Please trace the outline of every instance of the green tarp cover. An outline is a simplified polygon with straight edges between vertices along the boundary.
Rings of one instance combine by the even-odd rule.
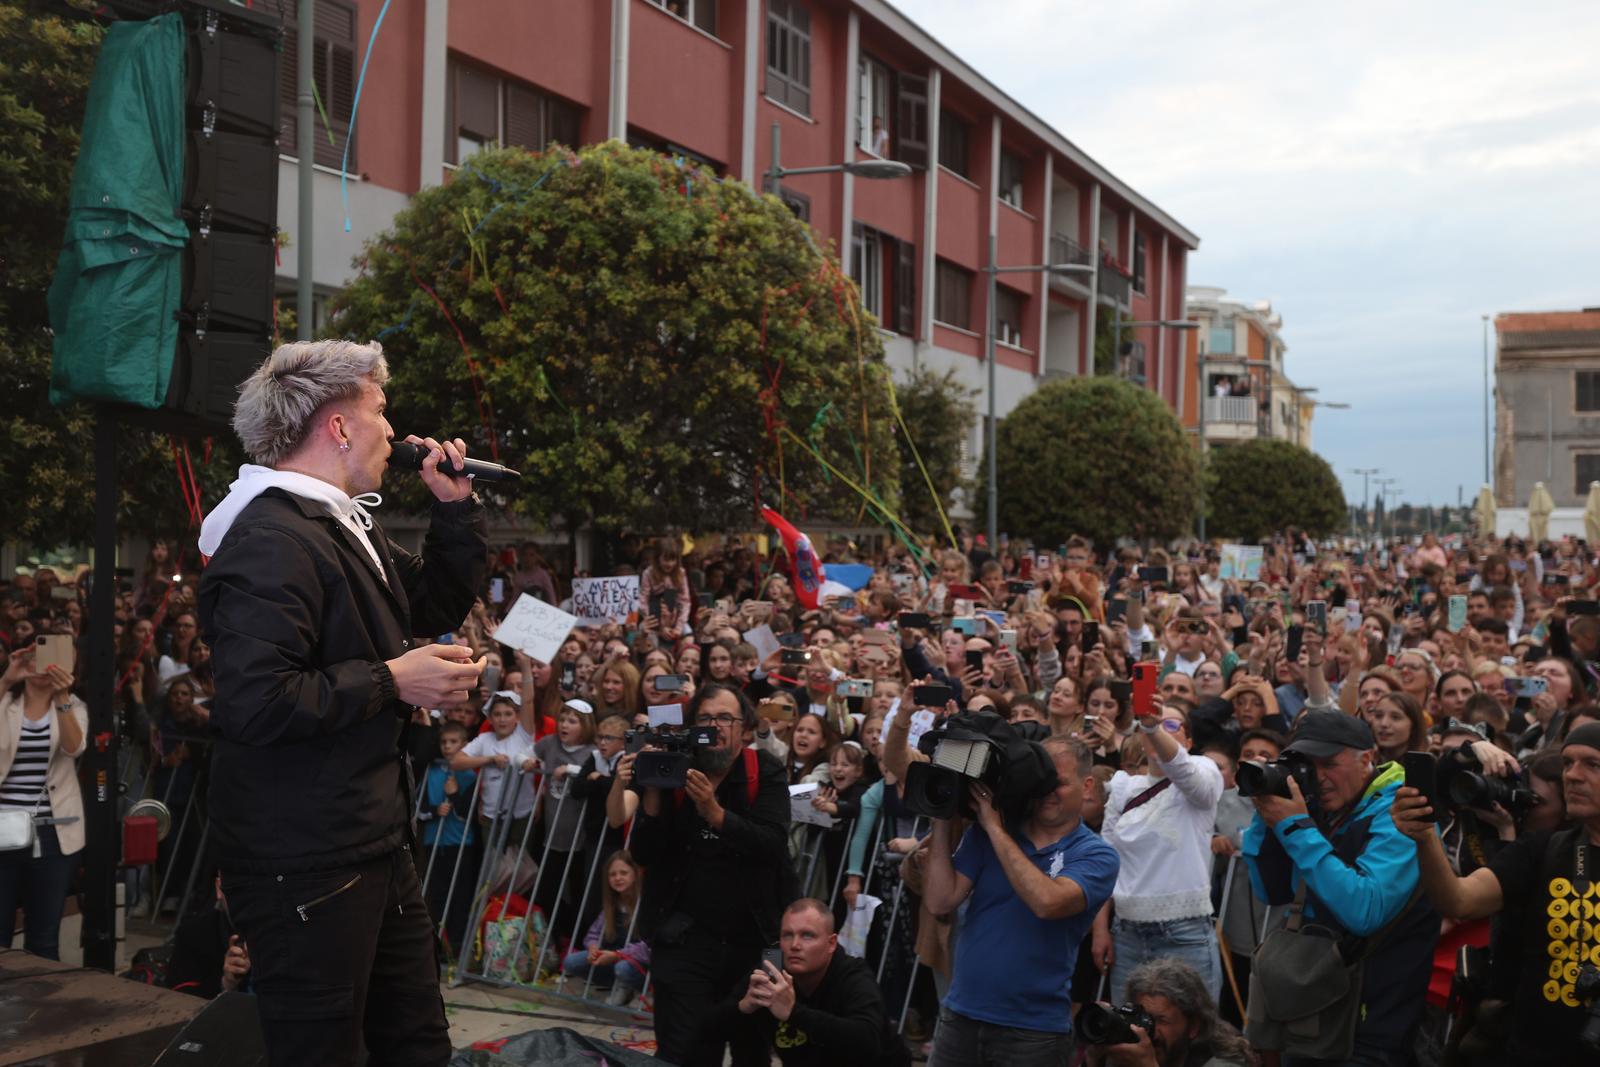
[[[82,146],[75,167],[65,239],[48,298],[54,339],[51,401],[58,404],[70,399],[114,401],[155,409],[165,401],[179,330],[174,315],[181,303],[181,255],[190,235],[180,215],[184,162],[184,26],[178,13],[143,22],[114,22],[104,38],[91,83],[82,134]]]

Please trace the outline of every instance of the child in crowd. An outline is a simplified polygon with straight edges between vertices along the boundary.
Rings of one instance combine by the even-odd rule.
[[[450,767],[451,761],[471,740],[467,727],[458,722],[446,721],[439,730],[440,757],[429,766],[423,785],[424,795],[421,814],[423,846],[428,855],[424,862],[426,898],[431,915],[444,932],[447,946],[459,946],[466,921],[470,893],[463,891],[450,895],[450,883],[456,875],[462,849],[472,847],[474,840],[471,814],[477,776],[474,770],[455,771]],[[446,918],[443,911],[448,898],[451,914]]]
[[[813,807],[837,819],[835,826],[824,833],[821,884],[824,891],[832,891],[832,876],[840,870],[851,827],[860,814],[861,797],[870,784],[864,778],[865,751],[856,741],[847,741],[835,746],[830,754],[828,766],[829,779],[812,800]]]
[[[569,803],[575,800],[587,803],[583,819],[581,850],[579,864],[580,877],[589,879],[589,890],[579,894],[582,907],[579,928],[586,926],[599,911],[605,872],[601,857],[609,856],[621,849],[625,839],[623,827],[609,827],[607,819],[607,798],[612,789],[616,766],[625,752],[627,731],[631,728],[623,715],[611,715],[600,718],[595,727],[595,750],[584,763],[579,773],[571,778]]]
[[[535,743],[535,754],[542,772],[540,822],[544,835],[542,870],[535,896],[552,928],[569,929],[568,924],[575,924],[578,896],[569,887],[583,885],[582,872],[568,875],[569,857],[574,867],[577,859],[570,855],[582,846],[583,799],[570,795],[570,785],[594,751],[594,714],[591,706],[580,698],[568,699],[557,714],[555,733],[544,736]],[[555,914],[559,902],[563,917]]]
[[[562,971],[569,979],[592,978],[594,988],[609,988],[608,1005],[625,1006],[642,990],[650,958],[649,946],[636,934],[635,919],[641,888],[642,872],[627,850],[618,850],[609,856],[606,865],[601,914],[592,923],[583,941],[583,948],[570,952],[563,961]]]
[[[489,711],[490,731],[473,738],[450,759],[450,768],[456,771],[483,770],[483,779],[480,789],[479,821],[486,833],[494,817],[508,812],[513,821],[507,843],[512,848],[518,848],[525,839],[534,804],[533,771],[535,767],[533,739],[519,722],[519,697],[510,691],[499,691],[492,700]],[[505,795],[509,781],[517,781],[516,771],[523,771],[514,796]]]

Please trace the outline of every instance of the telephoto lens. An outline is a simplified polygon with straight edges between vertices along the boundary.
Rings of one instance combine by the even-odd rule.
[[[1097,1004],[1088,1004],[1080,1011],[1077,1022],[1078,1035],[1084,1044],[1101,1046],[1137,1043],[1138,1037],[1133,1031],[1134,1026],[1140,1027],[1148,1035],[1154,1031],[1154,1022],[1150,1015],[1136,1005],[1129,1004],[1113,1007]]]

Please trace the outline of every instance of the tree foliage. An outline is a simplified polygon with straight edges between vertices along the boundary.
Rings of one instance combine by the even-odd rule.
[[[7,132],[0,142],[0,430],[15,461],[0,466],[1,539],[47,546],[89,539],[93,516],[92,413],[81,403],[52,408],[48,401],[51,343],[45,300],[66,225],[68,200],[86,98],[101,35],[98,25],[41,13],[22,0],[0,0],[0,126]],[[177,535],[190,528],[170,444],[165,436],[124,426],[118,437],[119,534]],[[190,452],[207,503],[218,497],[234,473],[226,458],[197,443]]]
[[[474,156],[446,185],[424,190],[365,251],[361,274],[338,301],[332,327],[344,337],[381,340],[391,364],[391,419],[398,433],[450,431],[524,473],[502,502],[529,521],[606,529],[707,529],[750,523],[757,496],[797,516],[857,515],[859,499],[784,432],[785,428],[815,446],[836,468],[896,506],[898,475],[881,342],[834,258],[818,250],[805,227],[778,202],[686,163],[611,142],[578,151],[491,150]]]
[[[1341,484],[1328,463],[1310,450],[1283,440],[1260,439],[1211,450],[1208,466],[1208,531],[1220,536],[1252,540],[1266,537],[1288,526],[1297,526],[1315,538],[1342,529],[1349,519]]]
[[[898,441],[900,450],[899,479],[903,500],[901,517],[917,530],[942,536],[944,531],[933,496],[948,515],[954,491],[962,484],[961,449],[975,422],[977,391],[963,384],[951,368],[940,375],[920,365],[896,389],[897,401],[910,442],[902,434]]]
[[[1046,545],[1056,545],[1073,533],[1091,537],[1099,546],[1109,546],[1118,538],[1169,539],[1186,533],[1195,516],[1199,483],[1198,459],[1176,419],[1156,394],[1118,378],[1063,378],[1046,382],[1024,399],[998,424],[996,453],[1000,528]],[[980,503],[987,487],[979,486]]]

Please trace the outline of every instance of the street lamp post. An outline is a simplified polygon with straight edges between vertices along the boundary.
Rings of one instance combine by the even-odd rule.
[[[1362,513],[1364,524],[1366,521],[1368,498],[1368,479],[1372,475],[1381,473],[1381,468],[1361,468],[1359,469],[1352,469],[1351,473],[1358,474],[1363,477]],[[1355,533],[1354,524],[1351,533]],[[1370,533],[1370,526],[1368,532]]]
[[[1091,264],[1044,264],[1001,267],[997,265],[997,235],[990,233],[988,263],[984,269],[986,276],[986,301],[985,357],[987,364],[987,424],[985,433],[987,458],[986,527],[989,552],[998,552],[998,506],[996,444],[996,346],[997,315],[996,310],[997,276],[1002,273],[1049,273],[1094,275],[1096,268]]]
[[[1484,450],[1484,485],[1490,485],[1490,394],[1489,353],[1489,317],[1486,313],[1482,316],[1483,328],[1483,400],[1484,422],[1483,444]]]
[[[769,184],[768,192],[777,197],[780,193],[782,177],[791,176],[842,173],[869,179],[893,179],[910,176],[912,169],[907,163],[880,159],[853,161],[838,164],[788,168],[783,167],[781,161],[781,125],[775,122],[771,126],[771,160],[769,169],[766,174]]]
[[[1388,492],[1388,486],[1395,484],[1399,479],[1395,477],[1373,478],[1373,483],[1379,487],[1377,495],[1380,506],[1385,507],[1385,519],[1392,528],[1392,520],[1389,515],[1389,507],[1387,502]],[[1379,524],[1377,531],[1380,537],[1384,536],[1384,527]]]

